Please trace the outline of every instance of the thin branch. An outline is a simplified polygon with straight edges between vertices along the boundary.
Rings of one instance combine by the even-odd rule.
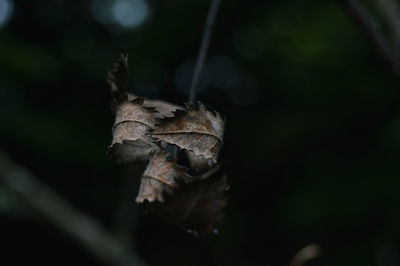
[[[298,251],[294,257],[292,259],[289,265],[290,266],[303,266],[308,261],[314,259],[322,255],[322,249],[320,245],[316,244],[310,244]]]
[[[384,62],[393,70],[394,64],[398,61],[390,47],[386,41],[383,37],[380,32],[377,31],[371,23],[371,19],[366,11],[360,4],[357,0],[341,0],[344,6],[365,35],[370,42],[377,53]]]
[[[62,230],[84,247],[96,258],[111,265],[130,266],[136,265],[139,266],[146,265],[140,257],[129,247],[122,244],[118,241],[109,233],[105,229],[100,223],[93,218],[76,209],[65,199],[35,177],[27,170],[11,161],[6,154],[0,152],[0,180],[8,189],[16,194],[30,207],[49,221],[56,227]]]
[[[376,3],[378,7],[381,11],[383,15],[383,17],[386,21],[390,28],[395,46],[397,49],[397,51],[393,51],[396,53],[396,56],[399,56],[400,34],[400,6],[398,1],[392,0],[375,0]]]
[[[191,86],[189,98],[189,102],[194,102],[196,97],[196,91],[199,81],[202,70],[207,53],[211,37],[214,24],[218,9],[220,5],[221,0],[212,0],[206,21],[204,30],[201,44],[199,52],[194,71]]]

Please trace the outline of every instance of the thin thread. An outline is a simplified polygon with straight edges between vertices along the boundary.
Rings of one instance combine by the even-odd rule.
[[[199,81],[202,70],[204,64],[205,58],[207,54],[212,32],[216,17],[219,6],[220,6],[221,0],[212,0],[206,21],[201,44],[198,56],[193,74],[193,77],[190,90],[189,99],[190,104],[194,102],[196,97],[196,90],[198,86]]]
[[[194,70],[193,75],[190,91],[188,100],[190,104],[195,102],[196,96],[196,90],[198,86],[199,80],[207,53],[212,33],[212,31],[219,6],[220,6],[221,0],[212,0],[208,13],[206,20],[199,52]],[[178,147],[175,146],[171,152],[172,158],[177,159],[178,151]]]

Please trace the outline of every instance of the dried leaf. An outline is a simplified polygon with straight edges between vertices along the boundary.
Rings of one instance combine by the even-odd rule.
[[[216,163],[219,150],[222,145],[223,141],[224,122],[218,113],[215,115],[208,111],[206,109],[200,102],[198,108],[192,104],[186,104],[186,111],[178,110],[174,113],[174,117],[163,118],[156,126],[151,135],[159,140],[176,145],[181,148],[193,152],[192,160],[194,164],[198,164],[194,156],[203,156],[207,160],[207,164],[209,164],[208,160],[211,160],[211,164]],[[203,158],[198,158],[197,161],[204,160]]]
[[[195,152],[190,151],[186,151],[186,155],[189,161],[190,165],[190,167],[197,171],[200,171],[210,169],[215,166],[216,161],[211,159],[209,159],[201,155],[198,156],[193,153]]]
[[[222,216],[220,211],[226,202],[224,194],[228,187],[225,176],[214,175],[220,168],[215,167],[201,176],[193,177],[187,174],[187,169],[177,165],[175,160],[167,160],[168,155],[164,150],[171,144],[185,150],[191,166],[196,170],[203,170],[210,169],[216,163],[218,153],[223,141],[224,123],[218,113],[214,114],[206,110],[202,103],[197,107],[191,104],[186,104],[186,108],[158,100],[147,100],[126,92],[128,81],[128,57],[122,54],[113,70],[108,73],[108,82],[111,88],[112,108],[116,116],[115,123],[113,127],[113,140],[109,150],[110,156],[121,163],[143,162],[149,160],[147,167],[141,179],[141,183],[136,202],[141,203],[147,201],[151,209],[165,218],[189,230],[193,230],[200,233],[208,233],[212,231],[216,222],[220,220]]]
[[[109,71],[107,79],[111,89],[112,99],[112,109],[115,110],[115,107],[127,100],[130,101],[135,100],[138,96],[126,92],[127,87],[129,79],[128,64],[128,55],[124,55],[122,54],[115,65],[114,69]],[[168,117],[172,117],[174,112],[177,110],[184,110],[183,107],[159,100],[153,100],[145,99],[143,105],[145,107],[153,108],[160,114],[156,114],[157,118]]]
[[[185,110],[185,108],[174,104],[159,100],[145,99],[143,105],[145,107],[153,108],[158,112],[155,117],[156,118],[161,119],[165,117],[173,117],[176,110]],[[129,100],[133,100],[139,96],[133,95],[135,94],[128,93],[128,96]]]
[[[159,149],[152,139],[147,133],[154,127],[155,119],[172,116],[174,111],[181,108],[181,107],[161,101],[147,100],[125,92],[128,84],[128,59],[127,55],[121,55],[116,64],[114,69],[109,72],[107,80],[110,85],[112,99],[111,106],[116,115],[116,120],[113,129],[113,140],[108,152],[111,157],[120,163],[142,162],[147,161],[151,152]]]
[[[146,99],[144,103],[144,106],[153,108],[160,114],[155,117],[160,119],[166,117],[173,117],[176,110],[185,110],[183,107],[166,102],[165,101],[157,100]]]
[[[167,160],[168,153],[164,152],[157,152],[152,154],[152,155],[146,169],[141,178],[141,183],[138,195],[135,202],[142,203],[146,200],[150,202],[158,201],[162,203],[165,194],[171,194],[179,185],[179,184],[191,181],[192,178],[186,173],[186,169],[182,167],[178,166],[174,160]]]
[[[176,190],[172,195],[168,195],[163,203],[156,202],[149,206],[153,212],[158,214],[168,221],[177,224],[185,229],[194,231],[198,233],[204,234],[212,232],[216,223],[222,218],[221,210],[226,204],[225,192],[228,188],[226,181],[226,176],[216,175],[205,179],[200,179],[192,183],[183,185]]]
[[[155,112],[152,108],[147,108],[143,106],[144,99],[139,97],[131,101],[126,101],[116,106],[116,120],[113,129],[113,140],[108,154],[119,163],[143,162],[148,160],[150,153],[159,149],[148,134],[149,131],[154,127],[156,110]]]

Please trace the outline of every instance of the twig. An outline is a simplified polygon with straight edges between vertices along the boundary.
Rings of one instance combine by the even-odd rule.
[[[319,245],[315,244],[310,244],[298,251],[291,261],[289,265],[290,266],[302,266],[308,261],[315,258],[319,257],[322,253],[322,249]]]
[[[375,0],[376,3],[378,7],[381,11],[383,15],[383,17],[386,21],[391,31],[395,47],[397,48],[397,52],[396,50],[394,51],[397,57],[399,56],[400,35],[400,6],[398,2],[399,1],[389,0]]]
[[[217,12],[220,5],[221,0],[212,0],[206,21],[201,44],[199,52],[194,71],[191,86],[189,97],[189,102],[194,103],[196,96],[196,91],[199,81],[202,70],[207,53],[208,49]]]
[[[386,42],[382,35],[375,29],[371,23],[371,20],[368,14],[364,8],[360,6],[359,2],[356,0],[341,0],[344,6],[366,36],[382,60],[393,70],[394,64],[398,61],[390,47]]]
[[[93,218],[76,209],[66,200],[46,185],[41,182],[27,170],[11,161],[6,154],[0,152],[0,181],[11,191],[15,193],[29,206],[49,221],[56,227],[64,231],[89,251],[93,256],[102,261],[112,265],[129,266],[137,265],[140,266],[145,265],[144,261],[129,247],[122,244],[109,234],[101,224]]]

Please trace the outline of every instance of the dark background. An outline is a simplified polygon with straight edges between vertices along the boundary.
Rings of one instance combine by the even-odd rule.
[[[324,251],[321,257],[311,261],[307,265],[367,265],[390,266],[399,265],[400,207],[400,99],[399,82],[392,70],[384,64],[339,1],[284,0],[280,1],[223,1],[218,15],[198,96],[199,100],[226,117],[225,143],[220,159],[231,186],[224,218],[218,225],[218,234],[197,238],[155,216],[147,214],[134,202],[138,187],[129,191],[130,211],[135,214],[135,227],[132,234],[138,254],[151,265],[287,265],[298,250],[311,243],[320,244]],[[109,90],[105,76],[122,51],[129,54],[131,80],[130,91],[145,97],[163,99],[180,105],[186,100],[194,62],[198,52],[209,1],[168,0],[18,1],[0,0],[0,11],[9,14],[0,25],[0,145],[16,162],[28,169],[79,209],[99,220],[111,230],[114,224],[115,210],[122,193],[124,168],[107,158],[106,150],[111,141],[111,127],[114,119],[109,107]],[[66,234],[51,226],[44,218],[20,204],[17,197],[0,185],[0,265],[36,264],[41,265],[106,265],[93,257]],[[365,1],[378,28],[387,33],[386,26],[379,13],[371,3]]]

